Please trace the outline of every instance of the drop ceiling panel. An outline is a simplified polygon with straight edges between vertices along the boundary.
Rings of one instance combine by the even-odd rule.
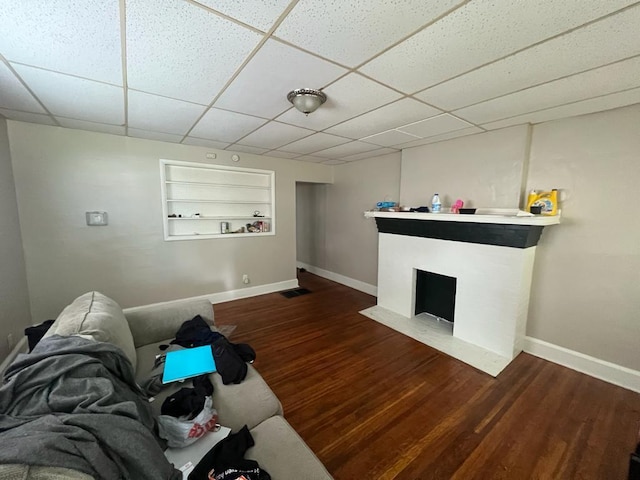
[[[608,95],[548,109],[482,125],[482,127],[491,130],[503,128],[510,126],[528,123],[536,123],[597,112],[640,103],[640,88],[634,89]]]
[[[360,138],[391,129],[398,126],[424,119],[440,114],[442,112],[419,101],[409,98],[404,98],[395,102],[359,116],[328,129],[327,132],[352,138]]]
[[[323,157],[319,157],[310,155],[304,155],[306,156],[301,156],[296,158],[296,160],[307,161],[305,162],[316,163],[324,163],[328,161],[328,159]]]
[[[405,133],[401,132],[397,130],[390,130],[378,134],[363,138],[362,141],[382,146],[386,146],[388,147],[399,144],[405,143],[416,140],[418,137]]]
[[[142,130],[180,135],[184,135],[205,110],[204,106],[149,94],[132,90],[128,92],[128,123],[130,127]]]
[[[342,160],[349,161],[356,161],[393,153],[399,153],[398,149],[386,148],[381,148],[367,152],[347,156],[342,158]]]
[[[110,124],[124,124],[124,99],[123,88],[103,83],[21,65],[13,64],[14,68],[25,82],[38,97],[52,114],[72,118]]]
[[[227,143],[204,139],[197,138],[188,136],[190,137],[186,137],[182,142],[184,144],[204,147],[218,149],[224,149],[230,145]]]
[[[429,137],[469,127],[472,125],[449,114],[444,114],[407,125],[398,128],[400,131],[414,135],[421,138]]]
[[[229,146],[228,150],[234,152],[251,153],[255,155],[261,155],[269,150],[265,148],[251,147],[244,145],[238,145],[237,143]]]
[[[421,92],[415,96],[447,110],[453,110],[559,78],[564,76],[573,74],[640,54],[640,42],[628,41],[638,35],[640,20],[640,6],[636,6],[587,26],[553,39],[511,56]]]
[[[327,160],[322,164],[329,165],[339,165],[347,163],[346,161],[342,160]]]
[[[321,130],[344,121],[398,99],[402,95],[397,92],[355,73],[351,73],[323,90],[327,97],[327,101],[313,114],[306,116],[297,110],[292,108],[279,117],[279,121],[316,130]]]
[[[209,104],[258,43],[262,36],[233,22],[224,19],[202,8],[184,1],[162,0],[127,0],[127,31],[128,83],[131,88],[203,104]]]
[[[357,141],[352,141],[352,142],[315,152],[314,155],[316,156],[330,158],[340,158],[346,156],[364,152],[374,150],[378,148],[376,145]]]
[[[128,136],[147,139],[152,140],[162,141],[172,143],[179,143],[182,138],[181,135],[170,134],[157,132],[148,131],[134,128],[128,128]]]
[[[286,98],[288,92],[297,88],[322,88],[348,71],[331,63],[276,41],[271,40],[266,43],[245,67],[239,75],[215,103],[216,107],[259,116],[272,119],[292,106]]]
[[[268,150],[266,149],[248,146],[244,145],[234,144],[229,147],[229,151],[233,151],[253,154],[258,155],[265,154]]]
[[[0,108],[0,115],[3,115],[5,118],[13,120],[31,123],[51,125],[56,125],[52,118],[47,115],[39,114],[35,113],[23,112]]]
[[[284,11],[291,0],[263,0],[259,1],[251,0],[196,0],[201,4],[205,5],[233,18],[266,32]]]
[[[268,121],[255,117],[213,108],[212,107],[196,125],[189,134],[195,137],[208,139],[225,142],[234,142],[256,129]]]
[[[122,73],[119,2],[98,0],[48,0],[44,1],[2,0],[0,5],[0,52],[8,60],[115,84],[122,85]]]
[[[292,159],[300,156],[299,154],[295,153],[280,151],[276,150],[272,150],[265,154],[268,156],[287,159]]]
[[[634,2],[630,0],[613,0],[604,2],[600,0],[542,0],[534,2],[519,2],[511,0],[471,1],[449,15],[368,63],[361,70],[372,77],[407,93],[412,93],[473,69],[580,25],[622,8]]]
[[[308,137],[291,143],[285,146],[280,147],[280,151],[285,151],[302,154],[307,154],[346,143],[350,141],[349,139],[324,133],[317,133]]]
[[[66,128],[70,128],[117,135],[125,135],[125,126],[111,125],[79,120],[60,117],[56,117],[56,119],[60,125]]]
[[[47,113],[7,66],[0,61],[0,107],[5,108],[37,113]]]
[[[477,124],[490,122],[531,112],[621,91],[640,86],[640,56],[636,58],[568,77],[511,94],[456,111],[455,114]]]
[[[438,142],[473,134],[485,132],[481,128],[477,127],[468,127],[463,129],[434,136],[417,140],[396,146],[396,148],[404,149]]]
[[[275,35],[308,50],[347,66],[353,67],[369,59],[379,52],[463,2],[462,0],[405,0],[400,2],[388,0],[361,0],[352,2],[332,1],[300,0],[291,12],[276,30]]]
[[[313,131],[277,122],[271,121],[265,125],[241,140],[242,145],[254,146],[262,148],[276,149],[284,145],[300,139],[314,133]]]

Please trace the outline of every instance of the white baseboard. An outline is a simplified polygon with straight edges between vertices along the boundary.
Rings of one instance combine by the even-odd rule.
[[[301,262],[297,262],[298,268],[303,268],[312,273],[317,275],[347,286],[354,289],[358,290],[373,296],[377,296],[377,288],[376,286],[332,272],[322,269],[318,267]]]
[[[612,363],[571,350],[537,339],[530,337],[525,337],[524,347],[524,351],[533,355],[602,380],[636,392],[640,393],[640,371],[635,370]]]
[[[124,309],[125,314],[129,311],[135,311],[139,309],[144,309],[150,307],[165,306],[191,300],[208,300],[213,304],[215,304],[238,299],[247,298],[260,295],[287,290],[300,287],[297,278],[285,281],[228,291],[183,298],[169,301],[156,303]]]
[[[298,288],[299,284],[297,279],[293,279],[285,281],[235,290],[211,294],[206,297],[214,304],[243,298],[247,298],[260,295],[291,289]]]

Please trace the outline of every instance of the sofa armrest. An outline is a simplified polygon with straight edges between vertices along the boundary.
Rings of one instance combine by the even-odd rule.
[[[177,331],[184,322],[191,319],[197,315],[201,316],[206,322],[213,326],[214,320],[213,308],[211,302],[205,299],[172,302],[124,309],[124,313],[130,327],[134,342],[136,348],[168,339],[174,338]]]

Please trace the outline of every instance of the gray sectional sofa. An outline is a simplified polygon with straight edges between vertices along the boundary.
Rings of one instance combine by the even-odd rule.
[[[159,345],[170,341],[183,322],[199,315],[215,329],[212,304],[204,299],[133,308],[123,310],[112,300],[96,292],[90,292],[77,299],[63,311],[46,335],[76,336],[117,345],[125,354],[133,365],[137,381],[141,382],[151,371]],[[214,387],[213,404],[218,413],[219,423],[235,432],[247,424],[256,444],[247,451],[246,457],[255,460],[276,480],[302,479],[309,480],[325,480],[333,478],[315,455],[284,418],[281,403],[254,367],[249,364],[247,377],[239,384],[223,385],[219,374],[211,374],[210,378]],[[39,465],[12,464],[0,466],[0,478],[30,478],[47,479],[70,478],[84,479],[95,478],[82,472]],[[179,383],[167,386],[150,405],[157,414],[164,399],[183,386]]]

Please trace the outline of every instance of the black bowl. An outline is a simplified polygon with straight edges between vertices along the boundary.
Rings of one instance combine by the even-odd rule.
[[[476,210],[476,208],[460,208],[459,211],[460,214],[475,214]]]

